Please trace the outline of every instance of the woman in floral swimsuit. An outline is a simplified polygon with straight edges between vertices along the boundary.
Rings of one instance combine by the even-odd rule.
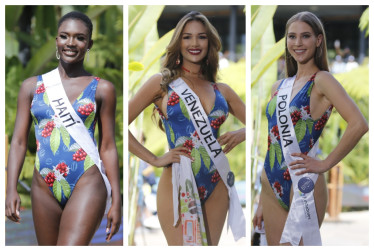
[[[319,19],[313,14],[309,12],[302,12],[295,15],[288,20],[286,27],[286,73],[288,77],[296,75],[296,79],[292,88],[289,110],[301,153],[292,153],[301,159],[290,164],[291,169],[299,170],[296,175],[307,173],[316,173],[320,175],[315,183],[314,195],[319,225],[322,223],[327,203],[327,196],[326,185],[323,174],[334,166],[350,152],[368,128],[366,121],[358,108],[342,87],[328,71],[325,32]],[[269,122],[268,131],[268,149],[263,172],[261,177],[262,189],[259,206],[253,219],[253,226],[261,228],[264,221],[267,243],[271,245],[279,245],[284,226],[287,218],[292,195],[292,183],[282,150],[276,118],[277,92],[284,82],[284,79],[275,83],[272,88],[272,96],[266,110],[266,114]],[[306,155],[317,141],[334,107],[348,124],[346,131],[335,149],[323,160],[318,160]],[[302,239],[299,244],[303,245]]]
[[[34,223],[37,239],[39,245],[88,245],[101,222],[106,207],[107,191],[101,172],[90,157],[70,135],[53,110],[41,75],[24,80],[19,93],[17,116],[9,154],[6,205],[6,216],[11,220],[19,223],[21,219],[19,211],[21,202],[17,190],[17,182],[22,166],[26,150],[28,133],[32,122],[34,122],[37,147],[34,173],[31,188],[32,209]],[[118,157],[114,137],[114,119],[116,100],[115,90],[113,84],[105,80],[93,76],[84,69],[83,64],[86,53],[93,46],[91,20],[85,15],[79,12],[70,12],[60,19],[58,27],[58,34],[56,38],[56,56],[59,61],[58,69],[66,95],[94,141],[95,122],[99,122],[99,151],[111,187],[112,203],[108,213],[107,234],[107,241],[118,231],[121,221],[121,201],[119,183]]]
[[[202,145],[181,99],[168,85],[171,81],[181,77],[192,90],[197,94],[208,117],[213,133],[217,138],[219,127],[225,120],[229,112],[238,118],[241,122],[245,124],[245,108],[244,104],[235,92],[227,85],[220,83],[215,83],[218,66],[218,53],[221,46],[217,32],[204,15],[197,12],[191,12],[180,20],[169,45],[163,67],[162,74],[156,74],[149,79],[129,102],[129,124],[146,108],[153,103],[159,113],[166,133],[170,151],[160,157],[154,155],[136,140],[129,131],[129,151],[155,167],[164,167],[158,188],[157,197],[157,209],[160,223],[169,245],[182,245],[182,229],[181,222],[173,228],[172,168],[168,166],[175,162],[179,163],[181,154],[192,160],[192,168],[203,209],[205,226],[209,245],[217,245],[221,234],[229,204],[227,190],[209,156]],[[218,138],[219,143],[227,146],[223,149],[226,154],[238,144],[245,140],[245,129],[229,132]]]

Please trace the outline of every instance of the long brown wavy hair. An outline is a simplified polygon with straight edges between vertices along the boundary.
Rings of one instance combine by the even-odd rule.
[[[194,21],[198,21],[202,23],[205,27],[208,40],[208,52],[206,58],[204,58],[201,64],[201,72],[205,79],[212,82],[216,82],[217,78],[217,74],[219,63],[219,52],[221,48],[221,41],[217,31],[214,27],[204,15],[196,11],[192,11],[187,14],[181,18],[176,27],[171,40],[169,44],[166,49],[166,54],[161,71],[162,75],[162,82],[161,87],[166,91],[169,83],[181,76],[181,66],[183,62],[183,58],[181,54],[181,45],[182,33],[185,26],[188,22]],[[180,61],[180,64],[175,63],[179,57]]]
[[[285,46],[286,60],[285,58],[286,64],[286,77],[290,77],[296,74],[298,69],[297,64],[295,60],[291,55],[287,48],[287,36],[289,27],[292,23],[296,21],[300,21],[304,22],[310,26],[314,32],[315,36],[322,35],[322,41],[320,45],[316,50],[314,56],[314,61],[316,65],[320,70],[329,71],[328,64],[327,55],[326,38],[324,28],[322,23],[316,15],[307,11],[303,11],[305,12],[300,12],[291,17],[287,22],[286,26],[285,35]]]
[[[192,11],[181,18],[176,27],[170,42],[166,49],[166,54],[163,62],[161,71],[162,77],[161,87],[166,93],[169,83],[181,76],[182,70],[181,66],[183,62],[183,58],[181,54],[181,42],[183,30],[187,23],[193,21],[199,21],[204,25],[208,40],[208,52],[206,57],[201,61],[201,72],[205,80],[212,82],[217,82],[217,75],[219,64],[219,52],[221,49],[221,40],[216,29],[214,27],[209,21],[206,16],[196,11]],[[161,119],[158,122],[158,126],[163,130]],[[152,116],[154,120],[156,120],[155,115],[156,111],[155,108]],[[179,57],[180,62],[178,65],[176,62]]]

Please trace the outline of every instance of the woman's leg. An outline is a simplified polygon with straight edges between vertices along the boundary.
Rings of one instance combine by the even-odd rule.
[[[157,212],[161,227],[165,236],[169,246],[179,246],[183,245],[182,230],[182,226],[179,220],[177,227],[173,227],[174,220],[173,201],[172,192],[173,194],[172,179],[172,168],[171,167],[167,168],[164,168],[159,183],[157,191]]]
[[[266,238],[268,246],[279,245],[280,240],[288,213],[286,210],[281,207],[276,198],[271,187],[267,177],[263,170],[261,178],[262,187],[261,194],[261,198],[263,213],[264,223],[266,234]]]
[[[90,242],[100,224],[104,214],[105,210],[107,193],[105,185],[101,175],[97,167],[92,165],[79,179],[62,213],[59,230],[57,245],[88,245]]]
[[[39,245],[56,245],[58,237],[60,220],[62,212],[62,209],[52,194],[39,172],[34,169],[34,173],[32,181],[31,189],[32,211],[34,224],[37,240]]]
[[[206,202],[205,203],[202,208],[204,217],[205,227],[207,234],[208,244],[214,246],[218,245],[226,217],[229,206],[229,201],[227,188],[222,180],[218,182],[218,183]]]
[[[183,245],[182,227],[179,221],[176,228],[173,225],[173,212],[172,185],[172,168],[165,168],[161,176],[157,192],[157,208],[158,216],[161,226],[166,238],[168,245]],[[204,217],[205,228],[207,233],[208,243],[210,245],[217,245],[219,241],[225,220],[229,203],[227,190],[223,182],[220,181],[202,208]]]
[[[268,245],[279,245],[280,240],[283,230],[288,214],[288,212],[280,206],[274,194],[266,175],[263,170],[261,178],[262,185],[261,200],[263,208],[263,214],[265,226],[266,236],[267,241]],[[327,192],[325,179],[323,175],[320,175],[316,182],[314,194],[317,214],[319,223],[320,227],[324,218],[327,203]],[[292,199],[293,193],[291,189],[290,201]],[[303,245],[302,240],[299,245]]]

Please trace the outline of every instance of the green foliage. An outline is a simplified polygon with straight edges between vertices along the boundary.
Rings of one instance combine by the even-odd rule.
[[[70,11],[77,10],[84,12],[92,21],[94,26],[93,35],[94,44],[90,53],[90,61],[85,63],[86,70],[93,74],[110,81],[114,84],[117,94],[116,131],[115,137],[119,156],[119,164],[122,172],[123,164],[123,57],[122,51],[123,43],[123,11],[121,6],[54,6],[50,5],[34,6],[28,8],[32,8],[31,27],[30,32],[22,31],[18,22],[25,7],[7,5],[5,10],[6,42],[6,47],[5,92],[6,112],[5,116],[6,120],[5,133],[11,137],[13,132],[17,106],[17,97],[22,81],[31,76],[46,72],[57,66],[58,62],[55,58],[55,53],[56,49],[55,38],[57,34],[57,23],[60,17]],[[32,176],[36,150],[34,130],[33,125],[30,132],[27,152],[23,168],[19,178],[28,181]],[[25,42],[30,47],[31,57],[26,63],[24,67],[19,58],[19,41]],[[23,199],[23,205],[30,203]]]
[[[365,31],[366,29],[365,36],[368,37],[369,33],[369,8],[368,6],[361,16],[360,20],[359,27],[361,31]]]

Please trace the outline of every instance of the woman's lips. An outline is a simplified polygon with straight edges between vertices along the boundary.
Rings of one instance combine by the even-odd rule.
[[[302,54],[307,50],[305,49],[296,49],[293,51],[297,54]]]
[[[68,56],[75,56],[77,53],[77,51],[73,50],[63,50],[63,53]]]
[[[199,49],[189,49],[188,52],[193,55],[197,55],[201,53],[201,50]]]

